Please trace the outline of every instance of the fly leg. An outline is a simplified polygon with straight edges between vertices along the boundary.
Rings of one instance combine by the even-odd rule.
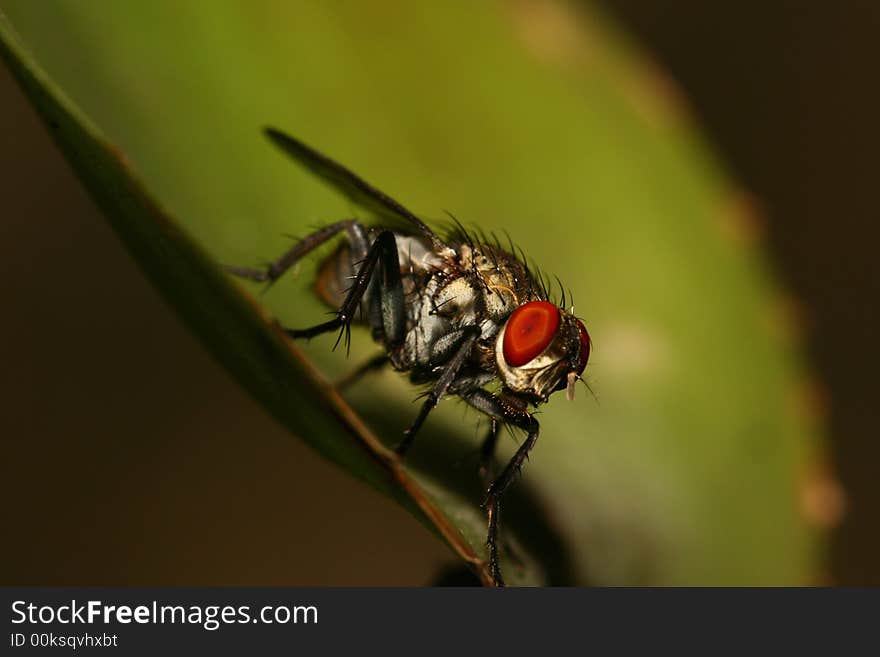
[[[378,236],[369,249],[357,272],[355,279],[335,317],[327,322],[305,329],[287,329],[286,333],[293,338],[311,338],[324,333],[336,330],[340,331],[334,350],[343,337],[347,346],[350,340],[350,324],[364,295],[370,286],[374,271],[379,263],[382,276],[379,294],[382,324],[386,342],[402,341],[405,328],[405,308],[396,241],[392,231],[383,231]]]
[[[480,326],[470,326],[462,330],[460,341],[452,356],[447,362],[442,372],[427,395],[418,415],[412,425],[405,431],[403,439],[394,449],[399,455],[403,456],[411,445],[418,431],[431,411],[435,408],[456,377],[469,356],[481,333]]]
[[[521,469],[536,441],[539,433],[539,425],[536,419],[526,411],[507,402],[503,397],[498,397],[480,388],[462,397],[471,405],[494,419],[504,421],[527,431],[527,437],[498,477],[489,486],[483,505],[487,512],[488,523],[487,544],[489,551],[489,567],[491,576],[497,586],[504,586],[500,568],[497,542],[500,523],[501,501],[503,495]]]
[[[341,231],[353,227],[358,221],[354,219],[347,219],[325,226],[301,239],[292,247],[264,269],[246,267],[231,265],[223,266],[226,271],[239,277],[259,282],[273,283],[303,257],[333,237]]]

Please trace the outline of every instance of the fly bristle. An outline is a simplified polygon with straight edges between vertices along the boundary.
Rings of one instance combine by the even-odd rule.
[[[587,381],[581,376],[579,376],[578,379],[587,389],[598,405],[599,400],[597,395]]]
[[[537,281],[540,288],[541,294],[541,299],[550,301],[550,295],[542,270],[535,265],[535,270],[537,277]]]
[[[567,298],[565,289],[561,281],[557,275],[553,275],[558,285],[561,292],[561,298],[556,303],[556,305],[564,309],[566,306],[566,302]]]
[[[532,296],[539,299],[550,301],[561,307],[565,307],[571,300],[571,293],[567,292],[558,277],[554,277],[561,293],[557,296],[555,290],[555,285],[551,285],[552,279],[539,268],[534,261],[529,259],[521,247],[514,242],[509,232],[502,228],[501,232],[506,242],[503,246],[502,241],[497,232],[491,231],[487,232],[479,226],[466,227],[458,218],[449,211],[445,211],[450,220],[446,236],[448,242],[467,245],[474,256],[478,253],[488,259],[497,271],[503,266],[498,255],[505,253],[514,258],[523,271]],[[473,257],[470,268],[473,275],[485,289],[489,288],[483,276],[478,269],[476,257]]]
[[[448,211],[444,211],[451,220],[451,225],[448,231],[447,241],[460,242],[458,243],[466,244],[473,250],[474,240],[468,231],[455,215]]]

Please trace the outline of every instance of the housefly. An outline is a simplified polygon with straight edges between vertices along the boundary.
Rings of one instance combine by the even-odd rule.
[[[412,383],[430,386],[419,412],[395,448],[402,457],[411,446],[426,418],[444,396],[455,395],[490,418],[490,428],[480,451],[485,464],[491,461],[501,425],[524,430],[526,437],[506,466],[488,487],[483,506],[487,513],[489,570],[496,585],[504,585],[499,564],[498,538],[501,498],[522,467],[539,434],[539,423],[529,409],[546,402],[552,393],[566,389],[569,400],[590,356],[591,340],[583,323],[561,304],[551,302],[543,276],[531,270],[522,254],[480,234],[477,239],[459,224],[443,238],[412,212],[344,167],[297,140],[271,127],[265,131],[270,140],[298,163],[356,203],[382,218],[382,225],[372,226],[353,218],[332,223],[303,238],[264,269],[232,266],[227,271],[245,279],[273,283],[308,253],[340,234],[345,238],[320,266],[315,288],[319,297],[336,311],[334,318],[314,326],[285,330],[292,339],[309,338],[334,331],[348,345],[352,323],[365,323],[384,352],[358,370],[359,374],[386,364],[401,372],[408,372]]]

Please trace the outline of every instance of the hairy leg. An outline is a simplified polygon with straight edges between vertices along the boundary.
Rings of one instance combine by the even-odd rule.
[[[490,573],[497,586],[503,586],[504,582],[501,574],[498,550],[498,536],[500,524],[501,504],[503,495],[521,469],[539,435],[539,425],[536,419],[525,410],[503,398],[492,394],[482,389],[478,389],[462,397],[471,405],[494,419],[519,427],[527,432],[527,437],[497,478],[489,486],[483,505],[486,510],[488,523],[487,540]]]

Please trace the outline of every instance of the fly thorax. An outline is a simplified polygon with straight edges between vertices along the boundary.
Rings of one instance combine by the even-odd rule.
[[[434,304],[438,315],[449,318],[459,325],[475,324],[476,320],[476,309],[477,293],[468,279],[462,276],[449,279],[438,291],[434,298]]]
[[[461,265],[464,270],[472,272],[484,297],[483,306],[487,314],[498,321],[502,321],[522,302],[517,291],[518,286],[517,277],[520,268],[518,263],[507,254],[505,254],[490,246],[480,245],[471,250],[466,244],[462,249]]]

